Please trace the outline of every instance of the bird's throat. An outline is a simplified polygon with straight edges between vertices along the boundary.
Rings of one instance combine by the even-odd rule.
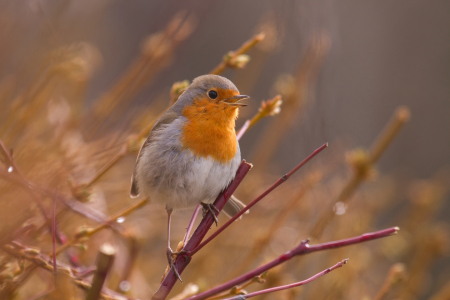
[[[237,150],[237,141],[235,131],[235,120],[238,114],[238,108],[229,106],[225,103],[211,101],[207,99],[195,100],[192,105],[186,106],[181,113],[188,119],[182,130],[182,137],[181,141],[184,149],[189,149],[195,155],[201,157],[210,157],[223,163],[227,163],[235,157]]]

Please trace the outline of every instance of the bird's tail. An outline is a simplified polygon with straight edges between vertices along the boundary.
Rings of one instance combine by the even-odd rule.
[[[235,197],[233,194],[229,200],[228,200],[223,209],[223,211],[227,216],[231,218],[244,208],[246,205]],[[249,211],[248,210],[245,214],[249,213]]]

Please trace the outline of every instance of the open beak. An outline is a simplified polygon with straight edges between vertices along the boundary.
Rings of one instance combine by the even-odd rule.
[[[249,99],[250,97],[246,95],[238,95],[222,100],[222,101],[231,106],[238,107],[242,107],[247,106],[247,104],[239,103],[238,102],[245,99]]]

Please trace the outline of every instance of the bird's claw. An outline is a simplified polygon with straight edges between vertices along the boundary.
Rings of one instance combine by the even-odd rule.
[[[183,250],[178,252],[173,252],[169,247],[166,252],[168,263],[170,268],[173,269],[175,275],[181,283],[182,282],[183,282],[177,269],[176,268],[176,267],[173,260],[173,255],[175,255],[184,254],[188,252]]]
[[[218,224],[218,220],[216,215],[214,212],[214,211],[218,213],[220,212],[213,204],[209,204],[205,203],[202,202],[201,204],[203,208],[203,217],[208,213],[210,213],[213,217],[217,228]]]

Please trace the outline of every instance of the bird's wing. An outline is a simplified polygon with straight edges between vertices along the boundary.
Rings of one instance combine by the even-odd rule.
[[[133,198],[138,197],[140,192],[139,191],[138,185],[136,180],[136,176],[137,164],[142,154],[144,148],[148,146],[149,143],[151,143],[151,138],[153,133],[159,128],[163,125],[172,123],[175,120],[180,116],[175,112],[169,109],[167,112],[162,115],[160,119],[157,120],[155,124],[152,128],[146,140],[141,147],[138,155],[137,158],[135,166],[134,171],[131,178],[131,185],[130,196]]]

